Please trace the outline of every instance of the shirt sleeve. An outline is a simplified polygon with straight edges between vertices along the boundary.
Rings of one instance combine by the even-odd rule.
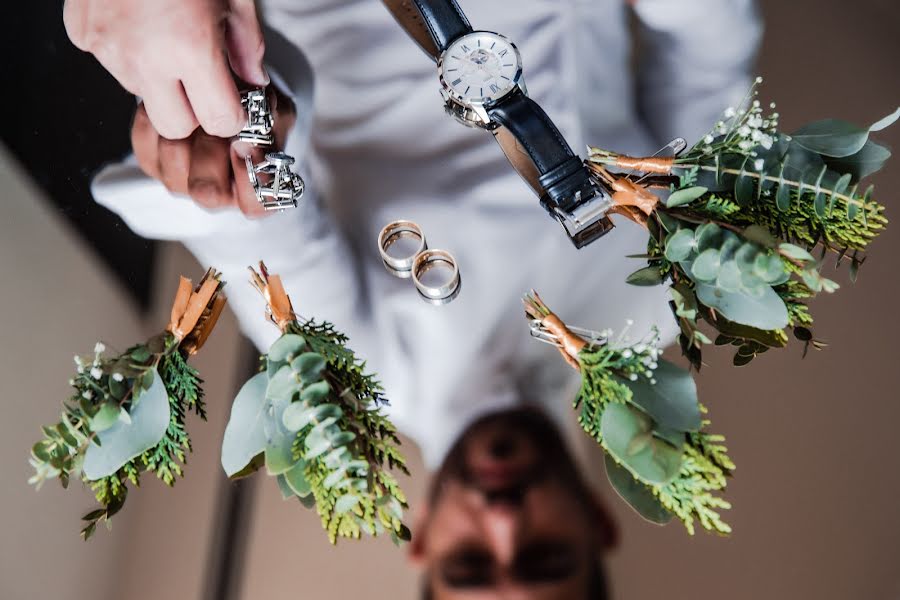
[[[658,143],[663,144],[676,137],[682,137],[692,144],[711,129],[726,107],[738,104],[746,93],[751,83],[751,74],[762,32],[762,23],[754,0],[694,0],[687,2],[672,0],[637,0],[632,4],[637,18],[638,46],[638,102],[644,119]]]

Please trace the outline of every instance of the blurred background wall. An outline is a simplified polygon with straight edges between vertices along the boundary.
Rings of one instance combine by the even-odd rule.
[[[91,506],[91,498],[76,485],[66,493],[52,483],[38,493],[25,484],[30,472],[26,457],[42,423],[53,421],[66,394],[72,354],[89,352],[97,338],[123,345],[155,333],[165,322],[179,273],[199,277],[203,270],[179,245],[148,245],[100,210],[83,202],[91,165],[127,149],[129,101],[89,60],[60,46],[59,6],[50,6],[46,23],[13,14],[25,31],[57,38],[30,42],[27,56],[3,62],[4,104],[15,101],[16,82],[55,70],[66,75],[58,83],[113,94],[105,111],[85,102],[56,107],[51,98],[24,118],[4,121],[0,168],[0,456],[0,598],[7,600],[157,599],[415,598],[415,577],[388,541],[326,545],[314,514],[281,500],[274,486],[248,484],[237,490],[221,476],[217,451],[234,388],[247,371],[247,349],[232,318],[225,318],[195,362],[208,383],[209,423],[188,422],[195,446],[184,478],[171,491],[149,477],[108,531],[85,544],[77,537],[78,517]],[[816,300],[816,332],[832,346],[801,361],[799,347],[761,357],[746,368],[732,369],[728,352],[711,352],[699,382],[716,429],[726,434],[738,471],[728,490],[734,534],[728,540],[704,534],[690,538],[677,523],[661,529],[640,521],[608,489],[597,452],[584,442],[582,456],[622,527],[622,544],[609,561],[615,598],[753,598],[900,599],[900,454],[896,440],[900,413],[900,325],[895,315],[900,286],[892,259],[900,255],[900,231],[895,224],[876,242],[855,286],[838,273],[842,293]],[[868,124],[900,103],[900,5],[894,0],[761,0],[767,27],[758,70],[766,79],[761,98],[777,100],[784,130],[829,115]],[[900,156],[874,179],[891,218],[900,188]],[[879,138],[900,151],[900,129],[894,127]],[[404,481],[415,506],[425,481]],[[79,169],[67,171],[68,161],[52,157],[82,153]],[[420,460],[412,456],[412,471],[422,473]]]

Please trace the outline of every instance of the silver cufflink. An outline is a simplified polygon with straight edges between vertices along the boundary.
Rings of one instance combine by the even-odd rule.
[[[302,178],[291,169],[296,159],[282,152],[267,153],[265,160],[254,165],[249,157],[245,158],[248,179],[259,202],[265,210],[281,210],[296,206],[305,189],[305,184]],[[242,93],[241,102],[248,115],[246,126],[239,132],[237,139],[257,146],[267,146],[274,143],[273,129],[274,125],[274,117],[269,107],[264,89],[256,88]]]

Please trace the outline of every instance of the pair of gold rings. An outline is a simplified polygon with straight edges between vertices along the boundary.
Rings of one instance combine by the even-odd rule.
[[[420,296],[425,301],[435,305],[447,304],[458,296],[461,286],[461,278],[456,260],[448,251],[436,249],[428,249],[425,236],[418,224],[408,220],[400,220],[389,223],[381,231],[378,238],[379,251],[383,263],[388,272],[399,278],[411,278]]]

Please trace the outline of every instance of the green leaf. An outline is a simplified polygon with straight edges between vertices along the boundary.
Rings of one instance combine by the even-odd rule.
[[[753,201],[754,197],[753,190],[756,179],[746,173],[745,166],[750,159],[748,157],[743,164],[740,172],[735,181],[735,199],[738,204],[746,206]]]
[[[762,293],[758,298],[738,292],[726,292],[710,285],[698,283],[696,289],[698,300],[705,305],[718,311],[728,320],[737,323],[764,330],[776,330],[785,328],[788,323],[788,314],[787,309],[783,301],[770,286],[762,286]]]
[[[829,168],[839,173],[850,174],[852,182],[856,182],[880,170],[891,156],[890,149],[869,139],[864,146],[857,152],[849,156],[838,158],[827,158],[826,161]]]
[[[869,128],[870,132],[880,131],[890,126],[900,118],[900,107],[899,107],[893,111],[893,112],[872,124]]]
[[[46,446],[43,442],[37,442],[32,448],[32,454],[38,459],[43,462],[49,462],[51,458]]]
[[[266,373],[258,373],[243,385],[232,404],[230,417],[224,433],[221,452],[221,463],[226,475],[230,477],[241,471],[259,454],[265,449],[266,441],[264,422],[267,417],[265,412],[269,405],[265,395],[268,381]]]
[[[778,239],[767,229],[760,225],[752,225],[742,230],[742,236],[747,240],[753,242],[765,248],[774,248],[778,243]]]
[[[330,473],[323,481],[322,484],[325,489],[330,489],[336,487],[334,486],[344,487],[349,484],[349,481],[342,486],[338,485],[347,481],[346,472],[346,467],[340,468]]]
[[[868,138],[869,131],[848,122],[836,119],[826,119],[806,125],[791,135],[792,140],[803,147],[824,156],[835,157],[843,157],[851,155],[859,151],[864,145]]]
[[[113,426],[119,419],[120,408],[116,402],[105,402],[90,420],[89,426],[91,430],[97,433],[107,430]]]
[[[636,438],[652,432],[652,422],[651,418],[635,408],[620,403],[609,403],[603,412],[601,419],[601,434],[609,451],[637,477],[648,484],[663,485],[676,478],[682,462],[682,449],[676,449],[663,440],[650,436],[648,443],[637,452],[631,442]]]
[[[268,381],[266,392],[267,398],[275,398],[285,401],[290,401],[294,394],[298,393],[301,389],[302,385],[295,371],[288,365],[286,365],[278,370]]]
[[[771,284],[772,283],[782,280],[787,271],[781,258],[775,254],[759,254],[754,262],[753,273],[763,281]]]
[[[700,185],[691,187],[674,191],[665,201],[665,205],[670,208],[677,207],[691,202],[704,195],[709,189]]]
[[[719,248],[721,241],[721,228],[714,223],[706,223],[695,229],[695,235],[697,251],[702,252],[711,248]]]
[[[324,380],[305,386],[301,392],[300,397],[301,402],[307,403],[312,405],[321,403],[328,398],[331,390],[329,383]]]
[[[118,419],[118,410],[116,416],[116,422],[109,428],[96,434],[103,446],[89,445],[85,455],[83,471],[87,479],[94,481],[113,474],[127,462],[157,445],[165,434],[170,421],[170,406],[168,396],[161,376],[153,369],[153,378],[149,388],[139,395],[140,402],[131,410],[131,423],[127,424]]]
[[[783,212],[789,210],[791,202],[791,187],[787,185],[784,185],[784,177],[785,165],[782,164],[776,191],[775,196],[776,205],[779,210]]]
[[[694,261],[691,270],[692,278],[698,281],[707,282],[714,281],[718,275],[720,267],[720,254],[718,249],[714,248],[710,248],[700,253]]]
[[[151,353],[149,349],[145,345],[141,345],[134,348],[130,353],[131,358],[136,362],[140,363],[144,363],[150,359]]]
[[[670,287],[671,295],[676,307],[676,316],[683,317],[693,322],[697,317],[697,304],[694,292],[686,282],[681,282]]]
[[[279,474],[276,478],[277,483],[282,496],[282,499],[286,500],[291,498],[295,496],[295,493],[288,483],[284,474]]]
[[[285,481],[290,488],[296,495],[302,497],[311,494],[311,486],[305,475],[306,461],[300,460],[289,470],[283,474]]]
[[[306,352],[296,357],[291,363],[291,367],[294,371],[299,373],[303,382],[313,382],[318,380],[326,365],[325,358],[320,354],[313,352]]]
[[[680,227],[682,223],[680,220],[662,211],[656,211],[656,216],[662,224],[666,231],[671,233],[677,231]],[[653,223],[652,219],[647,223]]]
[[[293,402],[286,407],[282,417],[284,427],[289,431],[296,432],[302,429],[312,422],[314,412],[314,408],[308,406],[301,402]]]
[[[815,263],[816,261],[815,257],[802,247],[788,243],[783,243],[778,246],[779,253],[789,258],[809,263]]]
[[[355,508],[359,501],[359,497],[352,494],[348,494],[339,498],[335,504],[335,512],[338,514],[343,514],[349,512]]]
[[[689,229],[680,229],[666,239],[665,246],[665,257],[671,262],[678,262],[687,258],[695,250],[695,245],[694,232]]]
[[[659,360],[657,368],[654,372],[655,384],[650,383],[645,377],[639,377],[636,381],[620,380],[632,390],[632,402],[646,413],[660,426],[684,432],[700,430],[701,418],[695,383],[689,372],[665,360]]]
[[[348,431],[341,431],[330,438],[331,443],[333,447],[345,446],[351,442],[356,438],[356,434],[352,432]]]
[[[284,334],[277,340],[271,346],[268,353],[268,359],[277,362],[285,362],[291,357],[295,356],[306,348],[306,342],[303,337],[295,334]]]
[[[663,284],[664,279],[659,268],[654,266],[648,266],[635,271],[626,278],[626,282],[632,285],[641,286],[651,286]]]
[[[611,456],[604,454],[605,463],[607,476],[613,488],[626,503],[643,518],[653,523],[660,524],[666,524],[675,516],[663,507],[659,500],[654,495],[647,485],[635,479],[629,470],[619,465]]]
[[[734,292],[740,290],[742,283],[742,274],[740,269],[734,260],[730,260],[721,265],[716,281],[716,286],[724,290]]]
[[[290,404],[290,399],[283,396],[273,397],[267,395],[266,401],[268,405],[264,412],[266,416],[263,422],[263,427],[266,438],[265,455],[265,462],[267,470],[271,475],[281,474],[293,467],[296,462],[293,455],[292,447],[296,434],[286,428],[283,423],[283,416],[285,411]]]

